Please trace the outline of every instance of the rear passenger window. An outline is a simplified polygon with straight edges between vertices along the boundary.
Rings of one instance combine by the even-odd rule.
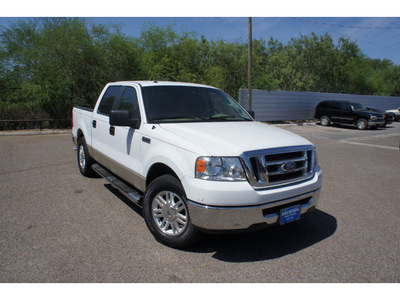
[[[331,109],[339,110],[340,108],[340,103],[336,102],[331,102]]]
[[[340,106],[341,111],[342,110],[346,110],[350,108],[350,104],[346,103],[341,103]]]
[[[121,91],[121,87],[119,86],[112,86],[107,89],[107,90],[103,96],[103,97],[99,105],[97,112],[101,114],[109,115],[113,105],[116,99],[119,95]]]
[[[136,90],[132,87],[128,87],[125,92],[119,104],[117,109],[122,110],[128,110],[131,119],[138,119],[140,118],[138,102]]]

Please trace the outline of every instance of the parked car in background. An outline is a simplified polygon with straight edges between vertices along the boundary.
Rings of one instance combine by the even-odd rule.
[[[392,124],[394,120],[394,113],[387,113],[381,110],[375,108],[371,108],[367,107],[369,108],[365,108],[369,111],[377,112],[383,114],[385,122],[384,127],[388,124]]]
[[[368,128],[384,127],[385,123],[384,116],[383,114],[367,110],[364,106],[359,103],[356,103],[345,101],[330,100],[332,101],[323,101],[318,104],[315,110],[314,117],[320,120],[320,124],[323,126],[327,126],[333,124],[338,124],[354,126],[361,130],[370,129]]]
[[[394,115],[394,120],[396,121],[400,121],[400,106],[399,108],[390,110],[386,110],[386,113],[393,113]]]

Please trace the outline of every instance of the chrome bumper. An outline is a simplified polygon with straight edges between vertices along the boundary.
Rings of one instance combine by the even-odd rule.
[[[384,121],[374,120],[376,121],[372,120],[369,120],[368,123],[369,126],[374,126],[381,127],[382,125],[382,128],[385,124],[385,121],[383,120]]]
[[[315,191],[295,197],[269,203],[257,206],[241,207],[224,207],[206,206],[190,201],[187,202],[192,223],[197,227],[208,230],[232,230],[247,229],[251,226],[257,224],[274,224],[279,222],[280,209],[300,204],[301,210],[301,216],[317,206],[320,194],[321,188]]]

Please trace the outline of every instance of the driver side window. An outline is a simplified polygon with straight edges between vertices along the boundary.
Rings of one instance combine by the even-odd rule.
[[[117,108],[119,110],[127,110],[129,113],[131,119],[140,119],[139,107],[138,103],[137,94],[135,89],[131,87],[128,87],[123,95],[119,104]]]

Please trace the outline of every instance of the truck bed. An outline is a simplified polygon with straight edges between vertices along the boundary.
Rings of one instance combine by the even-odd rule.
[[[80,109],[91,112],[93,112],[94,108],[94,106],[75,106],[75,108]]]

